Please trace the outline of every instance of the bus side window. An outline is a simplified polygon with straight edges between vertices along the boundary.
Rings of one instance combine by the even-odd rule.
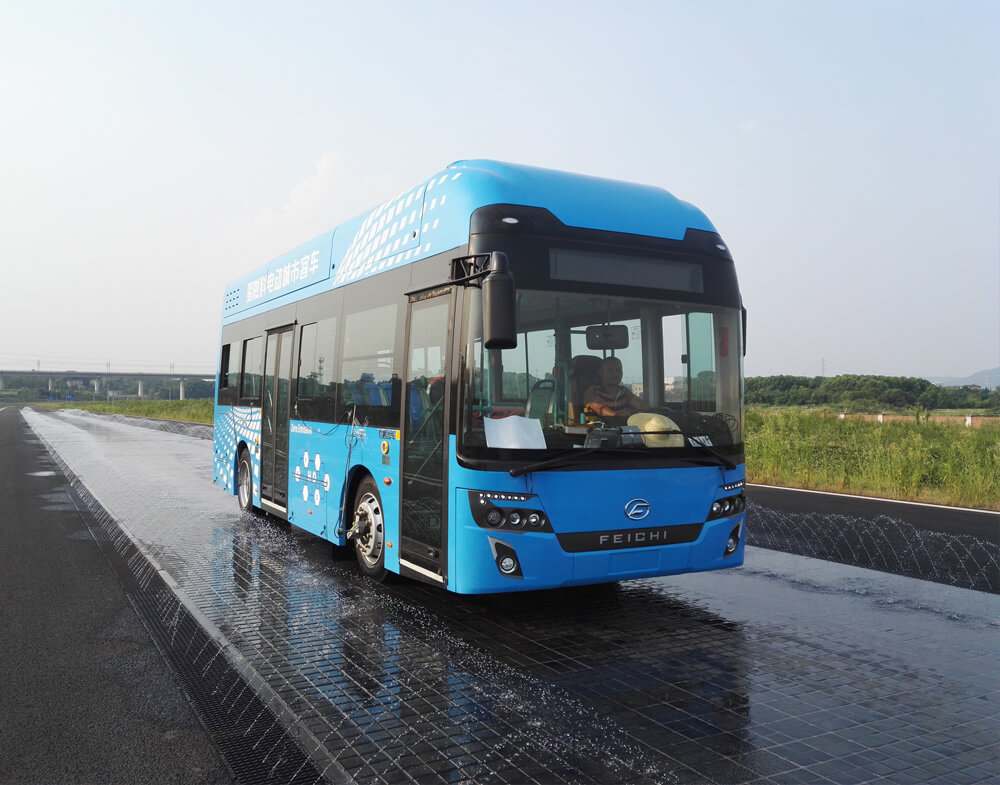
[[[342,416],[354,408],[358,421],[374,426],[399,428],[399,398],[401,387],[395,347],[396,333],[397,306],[393,304],[345,315],[342,370],[341,374],[342,382],[338,391],[338,410]]]
[[[237,390],[235,384],[237,380],[235,370],[232,366],[231,344],[224,344],[222,348],[219,367],[219,378],[217,403],[221,406],[230,406],[235,404],[237,400]]]
[[[262,381],[263,347],[263,338],[259,336],[244,341],[240,386],[240,403],[244,405],[260,405],[260,400]]]
[[[332,317],[322,321],[302,326],[300,333],[297,392],[293,414],[304,420],[335,422],[335,387],[334,382],[337,317]]]

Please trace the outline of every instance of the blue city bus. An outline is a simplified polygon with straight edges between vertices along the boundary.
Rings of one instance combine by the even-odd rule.
[[[215,413],[214,482],[238,498],[241,509],[267,512],[340,547],[354,549],[361,571],[376,581],[396,573],[464,594],[540,589],[718,569],[743,564],[745,539],[744,462],[742,423],[745,316],[731,254],[705,215],[663,189],[487,160],[458,161],[413,188],[233,282],[224,294]],[[630,405],[603,409],[593,399],[598,388]]]

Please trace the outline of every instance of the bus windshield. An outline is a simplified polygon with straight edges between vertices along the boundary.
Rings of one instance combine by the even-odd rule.
[[[464,457],[538,461],[566,450],[583,448],[609,456],[640,457],[738,453],[742,451],[742,353],[741,314],[739,309],[673,300],[549,290],[517,290],[517,348],[486,351],[482,339],[481,295],[478,289],[469,289],[465,311],[465,359],[458,448]]]

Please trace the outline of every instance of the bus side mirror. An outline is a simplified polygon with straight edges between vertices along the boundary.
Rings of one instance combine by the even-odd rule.
[[[516,325],[516,303],[514,278],[510,272],[507,254],[495,251],[491,254],[490,271],[482,282],[484,343],[485,349],[510,349],[517,347]]]

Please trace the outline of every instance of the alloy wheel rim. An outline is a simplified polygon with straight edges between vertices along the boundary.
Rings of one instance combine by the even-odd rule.
[[[368,492],[361,500],[357,508],[356,514],[359,524],[359,533],[356,540],[358,552],[368,566],[374,567],[378,562],[382,548],[384,536],[384,530],[380,505],[375,497]]]
[[[248,503],[252,493],[251,488],[249,467],[245,461],[241,461],[239,471],[239,493],[241,505],[245,507]]]

